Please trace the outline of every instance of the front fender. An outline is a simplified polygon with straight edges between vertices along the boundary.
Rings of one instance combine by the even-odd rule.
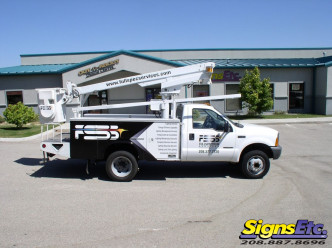
[[[254,138],[250,138],[242,140],[241,141],[238,137],[237,142],[237,146],[236,144],[237,149],[235,151],[234,158],[235,162],[239,162],[241,158],[242,154],[248,150],[252,150],[256,149],[264,151],[270,158],[273,157],[273,152],[271,148],[275,146],[275,142],[274,144],[270,139],[263,137],[256,137]]]

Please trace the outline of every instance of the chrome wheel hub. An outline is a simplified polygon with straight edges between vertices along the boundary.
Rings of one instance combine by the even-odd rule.
[[[264,170],[265,166],[264,159],[262,157],[258,156],[254,156],[248,160],[247,167],[249,172],[255,175],[257,175],[261,174]]]
[[[130,160],[126,157],[121,156],[114,159],[111,166],[112,171],[116,176],[120,177],[124,177],[129,175],[132,170],[132,164]]]

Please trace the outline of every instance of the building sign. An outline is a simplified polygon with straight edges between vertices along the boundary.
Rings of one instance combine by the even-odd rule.
[[[85,74],[86,78],[87,78],[109,71],[115,69],[114,66],[117,64],[119,64],[119,59],[111,61],[110,61],[91,68],[85,69],[78,72],[78,76],[84,76]]]
[[[213,81],[218,81],[223,82],[228,81],[226,82],[235,81],[237,82],[240,81],[241,77],[240,78],[239,73],[237,73],[230,71],[226,70],[226,71],[219,73],[213,73],[211,79]]]

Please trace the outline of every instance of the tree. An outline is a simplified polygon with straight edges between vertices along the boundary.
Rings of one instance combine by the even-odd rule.
[[[9,105],[5,110],[3,114],[5,118],[6,122],[16,125],[17,128],[22,128],[23,125],[34,120],[38,117],[31,107],[29,107],[25,106],[22,102],[18,102],[18,103],[14,105],[10,104]]]
[[[249,107],[249,115],[254,115],[261,114],[262,112],[270,110],[273,106],[273,100],[271,95],[272,91],[270,84],[270,78],[264,78],[261,82],[260,73],[258,67],[256,67],[252,70],[248,71],[246,70],[244,77],[240,81],[239,91],[241,94],[241,99],[245,107]]]

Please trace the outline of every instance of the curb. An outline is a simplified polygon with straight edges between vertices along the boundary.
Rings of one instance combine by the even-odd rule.
[[[41,138],[41,134],[37,134],[37,135],[30,136],[22,138],[0,138],[0,142],[15,142],[28,141],[33,140],[39,138]]]
[[[299,124],[318,123],[332,123],[332,117],[321,117],[317,118],[299,118],[279,119],[258,119],[260,120],[255,119],[243,120],[237,121],[241,123],[260,124],[265,124],[269,125],[278,124]]]
[[[29,141],[34,140],[41,139],[42,135],[49,135],[53,133],[53,129],[43,132],[43,134],[40,133],[35,135],[22,138],[0,138],[0,142],[18,142]],[[63,124],[62,127],[63,130],[67,129],[66,128],[66,124]],[[57,129],[55,127],[55,133]]]

